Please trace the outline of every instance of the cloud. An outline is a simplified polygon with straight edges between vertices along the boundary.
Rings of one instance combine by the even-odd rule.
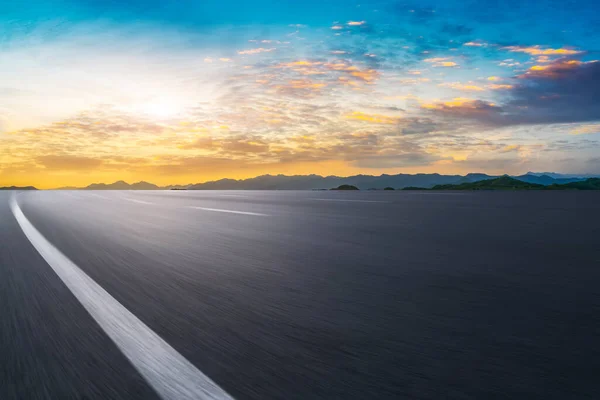
[[[514,85],[506,84],[488,84],[490,85],[486,85],[486,87],[492,90],[506,90],[514,88]]]
[[[450,58],[442,57],[437,57],[433,58],[428,58],[423,60],[424,62],[432,64],[435,67],[457,67],[458,65],[457,63],[453,61],[452,62]]]
[[[494,104],[487,101],[459,97],[448,101],[424,103],[420,105],[423,109],[455,114],[462,115],[475,115],[480,113],[495,112],[501,109]]]
[[[470,82],[466,84],[465,84],[458,82],[451,82],[449,83],[443,83],[438,85],[438,86],[451,88],[454,89],[464,91],[485,91],[485,88],[482,87],[477,85]]]
[[[514,120],[521,123],[553,123],[580,122],[600,120],[600,69],[600,62],[584,62],[577,60],[559,60],[543,67],[535,66],[519,77],[519,82],[508,93],[511,98],[506,105],[513,115]]]
[[[463,46],[472,47],[487,47],[488,45],[489,44],[484,42],[478,41],[471,41],[463,43]]]
[[[246,155],[250,154],[263,153],[267,152],[269,149],[269,143],[260,138],[255,137],[243,136],[238,136],[236,137],[228,138],[221,141],[220,145],[222,149],[225,153],[242,154]]]
[[[46,155],[37,157],[36,161],[48,169],[55,170],[86,170],[98,168],[103,164],[103,161],[98,159],[92,158],[69,155]]]
[[[600,124],[593,124],[589,125],[581,125],[574,128],[570,131],[571,134],[576,135],[591,134],[595,134],[600,133]]]
[[[212,149],[213,147],[213,141],[212,137],[200,137],[189,143],[180,144],[179,148],[182,149],[188,150],[193,149]]]
[[[522,146],[518,145],[509,145],[502,147],[499,151],[500,153],[504,153],[517,152],[520,150],[521,150]]]
[[[282,69],[288,69],[298,74],[307,76],[314,75],[323,75],[324,79],[331,78],[328,82],[332,84],[336,82],[346,85],[350,81],[366,84],[372,84],[380,77],[380,73],[377,69],[371,68],[361,68],[353,64],[351,60],[334,60],[330,62],[303,60],[289,62],[276,64],[273,68]]]
[[[535,56],[548,56],[552,55],[563,56],[571,56],[581,54],[584,52],[582,51],[566,48],[544,48],[541,46],[537,45],[535,46],[524,47],[522,46],[510,46],[502,47],[501,50],[506,50],[512,52],[517,52],[524,53]]]
[[[558,60],[549,64],[543,65],[535,65],[529,68],[525,73],[519,77],[527,79],[548,78],[555,78],[557,79],[566,78],[570,72],[575,70],[587,64],[593,64],[598,61],[583,62],[578,60],[571,59],[563,60]]]
[[[345,116],[346,120],[347,119],[367,122],[377,124],[391,124],[389,125],[397,124],[400,119],[399,117],[396,117],[378,114],[369,114],[361,112],[353,112]]]
[[[346,24],[349,26],[362,26],[366,24],[366,21],[350,21]]]
[[[487,101],[461,98],[443,102],[423,103],[421,107],[434,113],[448,117],[471,119],[484,125],[501,126],[529,124],[546,124],[583,122],[600,120],[600,97],[596,94],[600,92],[600,62],[560,59],[543,66],[532,66],[526,73],[519,75],[514,85],[491,87],[503,90],[505,101],[499,105]]]
[[[402,127],[401,132],[404,135],[413,135],[426,134],[437,131],[442,126],[438,123],[428,118],[413,118],[409,120],[408,119],[406,124]]]
[[[276,50],[276,48],[254,48],[256,49],[252,49],[240,51],[236,52],[240,55],[252,55],[256,54],[263,53],[271,52]]]
[[[419,152],[417,153],[405,153],[386,155],[378,155],[370,157],[361,158],[353,162],[354,166],[362,168],[376,169],[383,168],[399,168],[403,167],[426,166],[443,158],[423,152]]]

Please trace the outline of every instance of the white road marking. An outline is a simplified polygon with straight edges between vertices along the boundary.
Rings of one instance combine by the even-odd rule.
[[[166,400],[201,399],[225,399],[230,400],[234,399],[180,354],[122,305],[49,242],[29,221],[23,213],[13,195],[10,202],[11,209],[19,225],[31,243],[94,319],[102,328],[161,398]]]
[[[245,195],[229,194],[222,194],[218,196],[227,197],[241,197],[246,198],[250,196]]]
[[[420,191],[408,192],[408,190],[406,194],[415,195],[459,195],[459,196],[464,194],[462,193],[448,193],[430,192],[418,192]]]
[[[232,210],[220,209],[202,207],[192,206],[188,206],[188,208],[198,209],[200,210],[216,212],[228,213],[239,214],[247,215],[260,216],[268,216],[270,215],[260,213],[248,212]]]
[[[131,202],[135,202],[137,203],[150,205],[154,205],[154,203],[149,202],[141,200],[134,199],[126,197],[123,197],[124,200],[127,200]]]
[[[361,200],[341,199],[327,199],[317,198],[313,198],[310,200],[323,201],[329,201],[348,202],[358,202],[377,203],[389,203],[389,201],[368,200]]]

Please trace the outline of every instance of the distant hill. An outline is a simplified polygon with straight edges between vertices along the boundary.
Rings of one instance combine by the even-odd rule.
[[[341,185],[335,188],[330,189],[332,190],[361,190],[355,186],[351,185]]]
[[[470,173],[466,175],[443,175],[434,173],[432,174],[400,174],[392,175],[384,174],[376,176],[372,175],[357,175],[345,177],[336,176],[306,175],[264,175],[246,179],[223,179],[196,184],[159,186],[145,181],[130,184],[121,180],[110,184],[100,183],[95,183],[80,189],[87,190],[165,190],[176,189],[199,190],[313,190],[334,188],[343,185],[352,185],[361,190],[382,190],[386,188],[404,189],[409,188],[413,189],[420,188],[429,189],[439,185],[457,185],[499,178],[498,176],[489,175],[481,173]],[[523,175],[511,177],[527,183],[550,186],[550,185],[580,182],[586,179],[582,177],[564,177],[553,173],[556,177],[549,175],[529,172]],[[75,190],[79,188],[66,187],[61,189]]]
[[[539,184],[543,185],[562,184],[581,181],[585,180],[587,178],[571,177],[573,178],[554,177],[544,174],[540,175],[528,173],[527,174],[518,176],[514,176],[514,178],[525,182]]]
[[[61,187],[54,189],[51,190],[78,190],[82,189],[77,187],[71,186],[66,186],[65,187]]]
[[[160,189],[169,190],[187,190],[188,188],[188,187],[192,186],[192,184],[188,184],[186,185],[170,185],[162,187],[160,187]]]
[[[409,186],[401,189],[401,190],[410,191],[429,190],[431,189],[421,187]]]
[[[111,184],[106,184],[102,183],[89,185],[82,190],[157,190],[162,189],[154,184],[143,181],[132,184],[122,181],[118,181]]]
[[[573,182],[558,184],[554,184],[547,186],[541,184],[525,182],[518,179],[505,175],[501,177],[474,182],[449,185],[437,185],[430,189],[425,188],[413,187],[404,188],[403,190],[600,190],[600,178],[591,178],[584,180],[580,180]]]
[[[548,186],[544,189],[551,190],[600,190],[600,178],[590,178],[583,181],[575,182],[564,184],[556,184]]]
[[[471,182],[480,179],[476,177],[453,175],[427,174],[403,174],[391,175],[383,174],[378,176],[366,175],[358,175],[346,177],[333,176],[307,175],[288,176],[284,175],[264,175],[253,178],[239,180],[225,179],[192,185],[187,188],[193,190],[301,190],[324,189],[346,185],[351,185],[363,190],[372,189],[383,189],[387,187],[402,188],[408,186],[432,187],[437,184],[451,184],[463,181]],[[482,173],[482,179],[491,177]]]
[[[584,180],[590,178],[600,178],[600,174],[565,174],[553,172],[531,172],[531,171],[526,173],[526,175],[534,175],[539,176],[546,175],[552,177],[550,178],[559,179],[563,179],[576,178],[582,180]]]
[[[501,177],[492,179],[483,180],[475,182],[458,184],[459,185],[437,185],[432,188],[432,190],[537,190],[544,189],[544,185],[525,182],[506,175]]]
[[[400,189],[410,187],[431,188],[437,185],[450,185],[476,182],[499,177],[480,173],[470,173],[464,176],[458,175],[443,175],[435,174],[401,174],[391,175],[383,174],[378,176],[364,175],[358,175],[346,177],[333,176],[305,175],[288,176],[284,175],[264,175],[253,178],[238,180],[226,179],[191,185],[187,189],[194,190],[305,190],[330,188],[342,185],[351,185],[363,190],[379,190],[389,187]],[[545,175],[539,176],[530,174],[513,177],[525,182],[546,185],[568,183],[584,180],[586,178],[553,178]]]
[[[0,187],[0,190],[38,190],[38,189],[32,186],[19,187],[17,186],[11,186],[7,187]]]

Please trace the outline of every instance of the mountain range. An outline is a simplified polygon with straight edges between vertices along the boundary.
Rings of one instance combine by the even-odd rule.
[[[68,190],[163,190],[176,189],[199,190],[302,190],[327,189],[344,185],[351,185],[363,190],[370,189],[383,189],[387,187],[399,189],[410,187],[432,188],[437,185],[457,185],[491,179],[500,177],[481,173],[470,173],[466,175],[443,175],[434,173],[432,174],[399,174],[393,175],[383,174],[378,176],[368,175],[357,175],[348,177],[311,175],[264,175],[253,178],[237,180],[233,179],[223,179],[201,183],[185,185],[171,185],[161,187],[145,181],[130,184],[121,180],[111,184],[95,183],[82,188],[67,187],[59,189]],[[547,186],[564,184],[583,181],[592,175],[577,176],[552,173],[542,173],[528,172],[527,174],[511,177],[523,182]]]
[[[0,187],[0,190],[38,190],[38,189],[32,186],[19,187],[17,186],[10,186],[6,187]]]
[[[550,185],[546,185],[535,183],[530,183],[505,175],[500,177],[473,182],[454,184],[437,185],[430,189],[415,187],[407,187],[402,190],[470,190],[532,190],[600,190],[600,178],[590,178],[580,181],[565,183],[555,183]]]

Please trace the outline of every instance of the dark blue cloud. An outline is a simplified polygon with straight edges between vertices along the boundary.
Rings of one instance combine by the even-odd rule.
[[[479,100],[467,102],[463,105],[448,105],[440,103],[430,111],[446,118],[470,120],[492,126],[501,126],[537,124],[574,123],[600,121],[600,62],[583,62],[565,59],[556,61],[537,70],[531,70],[517,78],[517,84],[505,94],[506,101],[499,105]]]

